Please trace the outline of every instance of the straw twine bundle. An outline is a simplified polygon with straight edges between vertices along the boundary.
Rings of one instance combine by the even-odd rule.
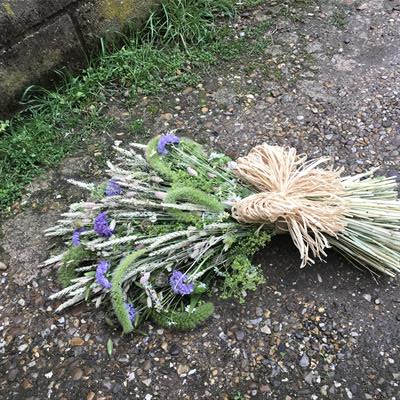
[[[310,254],[320,259],[326,255],[324,250],[332,245],[347,256],[369,268],[377,269],[390,275],[399,271],[399,258],[400,234],[399,229],[400,209],[395,190],[395,179],[386,178],[382,181],[375,177],[366,188],[359,179],[352,179],[359,189],[346,187],[349,179],[340,177],[341,170],[325,169],[318,168],[330,158],[321,158],[307,162],[307,156],[297,155],[295,149],[263,144],[252,149],[248,155],[237,160],[236,174],[258,192],[235,203],[232,209],[232,216],[240,222],[262,224],[274,223],[278,232],[288,232],[301,255],[302,267],[314,261]],[[354,232],[354,223],[360,224],[369,231],[360,241],[358,232]],[[391,219],[383,222],[389,206],[392,210]],[[390,239],[377,241],[378,235],[383,238],[383,232]],[[354,244],[349,245],[353,240],[348,240],[347,236],[354,239]],[[386,197],[389,201],[381,202]],[[375,215],[371,212],[372,207]]]

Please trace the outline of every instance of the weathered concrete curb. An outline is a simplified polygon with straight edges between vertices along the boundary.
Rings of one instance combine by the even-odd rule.
[[[65,66],[73,71],[85,66],[86,54],[94,49],[100,36],[110,35],[123,29],[127,22],[138,24],[144,20],[152,8],[157,4],[159,0],[2,0],[0,4],[0,117],[10,112],[15,105],[24,89],[31,84],[47,84],[53,80],[55,69]]]

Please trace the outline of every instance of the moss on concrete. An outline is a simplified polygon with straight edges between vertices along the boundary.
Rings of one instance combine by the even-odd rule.
[[[42,75],[47,73],[61,63],[63,57],[61,49],[48,49],[37,59],[32,59],[30,64],[28,65],[26,59],[22,64],[15,67],[6,68],[5,70],[0,69],[0,88],[4,96],[12,98],[17,93],[21,91],[25,86],[29,84],[35,79],[40,79]]]
[[[104,0],[103,5],[103,16],[107,19],[113,20],[117,20],[119,24],[124,25],[129,18],[132,17],[133,9],[133,2],[126,0]]]
[[[4,71],[4,72],[0,70],[0,77],[1,83],[0,87],[5,96],[9,96],[13,95],[16,89],[20,89],[26,85],[29,81],[27,75],[24,71],[17,70],[13,70],[9,69],[10,70]]]
[[[118,22],[121,27],[133,19],[138,20],[142,19],[148,15],[149,9],[157,3],[157,1],[151,0],[103,0],[101,15],[107,20],[113,20]]]
[[[10,3],[6,0],[5,2],[4,0],[3,7],[4,9],[7,14],[11,17],[15,17],[15,14]]]

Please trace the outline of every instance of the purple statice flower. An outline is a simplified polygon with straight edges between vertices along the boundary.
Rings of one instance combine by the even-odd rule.
[[[183,295],[187,295],[192,293],[194,288],[194,287],[193,283],[186,283],[188,279],[186,275],[181,272],[177,270],[174,270],[171,275],[169,279],[169,282],[174,293],[176,294]]]
[[[105,260],[101,260],[97,266],[96,270],[95,279],[96,277],[96,282],[104,288],[106,289],[110,289],[111,288],[111,284],[109,280],[107,279],[105,275],[110,266],[109,262]]]
[[[181,139],[177,136],[173,134],[165,134],[160,137],[157,147],[157,150],[160,155],[167,155],[169,152],[167,148],[168,145],[175,144],[179,144],[180,140]]]
[[[72,245],[76,247],[80,245],[80,237],[81,233],[85,231],[87,229],[85,228],[77,228],[73,231],[72,238]]]
[[[108,196],[114,196],[119,195],[122,193],[122,189],[120,185],[114,179],[110,179],[107,184],[106,188],[105,189],[105,195]]]
[[[125,307],[129,315],[130,321],[133,323],[136,317],[136,311],[133,305],[128,303],[125,303]]]
[[[113,232],[113,231],[110,227],[107,220],[107,212],[102,212],[97,215],[97,216],[94,221],[93,228],[97,235],[104,237],[108,237],[112,236]]]

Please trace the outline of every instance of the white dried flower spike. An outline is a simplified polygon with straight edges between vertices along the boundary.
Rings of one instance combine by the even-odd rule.
[[[206,289],[207,287],[207,285],[203,282],[202,282],[198,284],[198,287],[202,289]]]
[[[210,160],[218,159],[225,156],[224,154],[215,152],[213,152],[209,155],[208,159],[209,157],[209,161]]]
[[[187,171],[190,176],[196,177],[198,176],[198,172],[191,167],[189,167],[191,166],[187,167]]]
[[[95,186],[93,183],[88,183],[77,181],[73,179],[67,179],[67,183],[68,182],[71,184],[79,187],[90,191],[94,190]]]
[[[140,284],[144,286],[148,281],[150,277],[150,272],[145,272],[140,279]]]
[[[240,201],[241,199],[241,197],[237,195],[231,194],[230,195],[226,201],[223,203],[231,207],[232,206],[236,203]]]
[[[233,170],[237,168],[237,163],[234,161],[229,161],[227,165],[228,169],[229,169]]]
[[[158,191],[154,193],[155,197],[160,200],[164,201],[166,197],[167,193],[166,195],[166,192],[165,192]]]
[[[114,218],[110,223],[110,224],[109,226],[112,231],[116,230],[115,229],[116,224],[116,220]]]
[[[165,181],[161,178],[162,177],[157,176],[152,176],[151,175],[150,180],[156,183],[161,183]]]

